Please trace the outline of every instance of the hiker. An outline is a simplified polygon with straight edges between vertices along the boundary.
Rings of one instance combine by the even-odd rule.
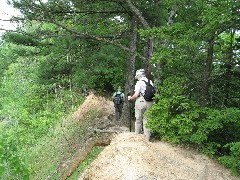
[[[135,126],[135,132],[136,134],[140,134],[143,127],[144,135],[149,142],[151,134],[149,129],[146,127],[147,121],[146,115],[143,114],[153,105],[153,101],[151,100],[145,100],[144,96],[146,88],[146,82],[150,82],[153,88],[153,84],[152,81],[147,79],[145,75],[145,71],[144,69],[140,69],[136,71],[136,74],[135,79],[139,80],[136,83],[134,93],[132,96],[128,96],[128,100],[132,100],[136,99],[135,106],[135,119],[136,117]]]
[[[121,86],[119,86],[116,92],[115,91],[112,97],[114,102],[115,111],[116,121],[117,122],[119,122],[122,115],[122,111],[124,100],[124,94],[125,93],[121,92]]]

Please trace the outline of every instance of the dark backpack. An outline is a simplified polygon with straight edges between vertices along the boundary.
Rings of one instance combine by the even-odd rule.
[[[121,94],[123,93],[117,94],[117,92],[114,98],[114,102],[116,105],[120,105],[122,103],[122,99]]]
[[[154,87],[150,84],[150,80],[149,79],[147,83],[144,79],[143,81],[144,81],[146,85],[146,89],[144,95],[145,96],[143,96],[146,101],[153,101],[153,99],[155,95],[155,91]]]

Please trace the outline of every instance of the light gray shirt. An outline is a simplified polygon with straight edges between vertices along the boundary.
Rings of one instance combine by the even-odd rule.
[[[148,79],[146,77],[142,77],[139,81],[138,80],[135,86],[135,90],[134,91],[139,93],[139,94],[143,96],[145,92],[146,88],[146,83],[142,80],[146,80],[144,81],[148,82]],[[150,83],[153,87],[154,86],[152,81],[150,79]]]

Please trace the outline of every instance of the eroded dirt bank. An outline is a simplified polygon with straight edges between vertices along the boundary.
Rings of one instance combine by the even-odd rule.
[[[215,161],[203,155],[200,155],[188,150],[177,147],[161,141],[155,142],[147,142],[143,136],[127,132],[129,133],[124,133],[116,134],[110,145],[106,147],[96,160],[88,167],[79,179],[80,180],[132,180],[205,180],[235,180],[240,179],[230,175],[229,171],[222,167]]]
[[[102,152],[99,156],[85,171],[79,179],[98,180],[224,180],[239,180],[240,178],[231,176],[228,170],[222,167],[215,161],[203,155],[198,154],[192,151],[175,146],[161,141],[147,142],[143,136],[128,132],[128,128],[124,127],[114,126],[114,106],[112,100],[90,94],[78,110],[73,115],[74,118],[72,120],[77,122],[80,126],[82,122],[89,120],[86,124],[88,130],[86,135],[78,140],[81,147],[70,160],[62,165],[61,171],[63,175],[61,179],[64,179],[72,173],[85,157],[85,154],[89,153],[93,145],[100,142],[89,141],[91,143],[86,143],[92,138],[101,137],[106,139],[110,138],[110,144]],[[87,114],[93,109],[97,110],[101,112],[101,116],[96,119],[86,118]],[[105,133],[94,133],[95,128],[105,131]],[[122,133],[112,133],[112,132],[124,132]],[[110,132],[109,137],[106,132]]]

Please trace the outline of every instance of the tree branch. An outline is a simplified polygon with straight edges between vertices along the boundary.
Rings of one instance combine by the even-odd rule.
[[[13,20],[9,19],[0,19],[0,21],[12,22],[11,21]]]
[[[149,29],[150,27],[148,23],[142,15],[141,13],[134,5],[131,1],[132,0],[125,0],[128,5],[133,13],[135,14],[142,24],[144,28],[145,29]]]
[[[129,13],[126,11],[55,11],[52,13],[61,14],[112,14],[125,13]]]
[[[51,23],[57,25],[59,27],[60,27],[68,32],[78,38],[85,39],[89,39],[98,41],[109,44],[113,45],[120,48],[121,49],[128,52],[131,52],[131,50],[127,47],[119,43],[109,40],[108,39],[96,36],[85,33],[78,32],[73,29],[71,29],[59,23],[52,20],[41,19],[37,18],[34,18],[30,20],[34,20],[38,21]],[[144,60],[145,58],[140,54],[136,52],[136,54],[139,58]],[[16,20],[26,20],[23,18],[16,18]],[[57,37],[57,35],[52,35],[52,37]],[[62,35],[65,36],[67,35]]]

